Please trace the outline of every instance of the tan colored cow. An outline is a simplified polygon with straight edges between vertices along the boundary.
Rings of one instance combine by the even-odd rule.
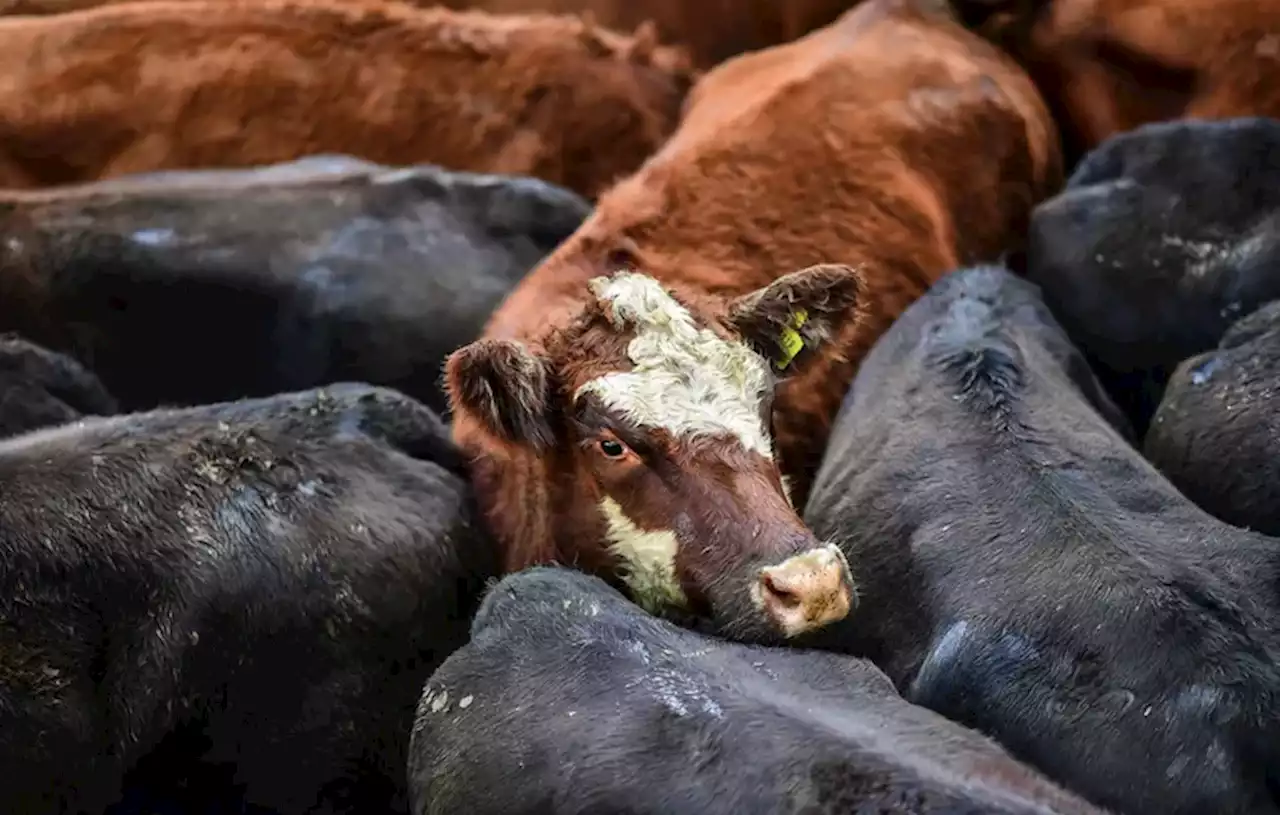
[[[343,153],[385,164],[435,163],[450,169],[536,176],[591,197],[642,163],[674,129],[691,77],[683,51],[657,45],[650,32],[631,38],[567,16],[503,16],[422,9],[376,0],[208,0],[201,2],[158,0],[51,16],[0,18],[0,186],[29,187],[89,181],[135,172],[194,167],[242,167],[274,163],[317,153]]]
[[[1108,137],[1146,123],[1186,117],[1212,119],[1254,115],[1280,118],[1280,4],[1268,0],[1050,0],[1033,4],[1020,0],[962,0],[965,12],[979,29],[1017,55],[1039,84],[1061,124],[1068,152],[1077,155],[1091,149]]]
[[[495,13],[518,13],[591,14],[600,25],[620,30],[632,30],[649,21],[655,24],[662,41],[685,45],[697,65],[706,68],[742,52],[788,42],[834,20],[841,13],[856,4],[859,0],[443,0],[405,0],[420,7],[444,6],[460,10],[480,10]],[[30,14],[45,15],[101,6],[135,2],[139,0],[0,0],[0,15]]]

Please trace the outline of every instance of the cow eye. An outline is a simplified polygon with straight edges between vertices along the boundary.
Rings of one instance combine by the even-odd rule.
[[[599,441],[598,445],[602,454],[608,458],[620,458],[626,454],[627,448],[619,441],[612,439],[604,439]]]

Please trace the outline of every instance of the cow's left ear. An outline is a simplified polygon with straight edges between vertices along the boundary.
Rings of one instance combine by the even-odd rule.
[[[773,361],[775,369],[783,376],[792,373],[801,366],[807,349],[813,349],[836,334],[846,322],[860,318],[858,308],[864,285],[861,273],[852,267],[836,264],[820,264],[783,276],[764,288],[738,298],[731,303],[728,313],[728,324],[760,354]]]

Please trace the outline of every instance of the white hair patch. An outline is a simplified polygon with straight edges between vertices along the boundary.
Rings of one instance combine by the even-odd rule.
[[[675,535],[671,530],[641,530],[627,515],[617,502],[605,496],[599,506],[606,520],[606,537],[609,552],[619,558],[624,564],[620,577],[630,590],[636,603],[652,614],[666,607],[687,608],[688,601],[676,575],[675,559],[679,544]]]
[[[772,445],[759,408],[773,382],[766,362],[744,343],[728,341],[696,325],[691,314],[653,278],[635,273],[620,273],[611,277],[597,277],[588,284],[596,297],[612,306],[618,326],[632,325],[637,333],[626,349],[634,369],[607,374],[585,383],[574,397],[592,392],[608,407],[639,426],[665,429],[677,437],[713,434],[735,437],[745,448],[772,460]]]

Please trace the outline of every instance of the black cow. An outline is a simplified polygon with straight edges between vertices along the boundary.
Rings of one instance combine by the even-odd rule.
[[[911,701],[993,736],[1019,757],[1102,806],[1132,814],[1188,815],[1280,812],[1280,634],[1279,551],[1274,540],[1222,524],[1189,502],[1123,439],[1115,412],[1082,358],[1053,318],[1034,285],[1001,268],[984,267],[950,273],[907,310],[866,357],[839,416],[805,516],[816,534],[843,546],[861,598],[838,647],[874,659]]]
[[[439,378],[447,354],[476,337],[493,308],[525,273],[575,228],[589,211],[586,202],[569,192],[532,179],[447,172],[430,166],[394,169],[334,155],[250,170],[171,171],[47,191],[4,193],[0,206],[0,327],[76,357],[95,371],[127,410],[228,400],[312,387],[338,381],[362,381],[397,388],[441,412],[447,408]]]
[[[492,545],[476,528],[468,490],[444,425],[432,411],[396,392],[358,385],[336,387],[249,401],[79,421],[0,442],[0,803],[11,813],[134,811],[210,811],[212,800],[237,813],[250,804],[275,813],[404,812],[408,730],[422,685],[436,666],[466,639],[470,612],[497,564]]]
[[[1280,400],[1280,302],[1274,302],[1237,322],[1224,336],[1217,350],[1187,359],[1176,369],[1145,439],[1146,456],[1190,499],[1223,521],[1280,537]]]
[[[8,437],[44,427],[67,423],[88,415],[108,416],[118,412],[118,405],[94,374],[66,355],[54,352],[14,335],[0,336],[0,437]]]
[[[1141,439],[1172,369],[1187,357],[1213,348],[1230,323],[1280,295],[1280,121],[1257,117],[1216,121],[1181,121],[1151,125],[1111,138],[1083,160],[1060,195],[1041,204],[1033,213],[1026,255],[1026,275],[1043,288],[1045,299],[1077,345],[1085,352],[1105,386],[1128,415]]]
[[[419,815],[615,815],[895,813],[1095,813],[1099,812],[1014,760],[988,739],[902,700],[886,676],[865,661],[830,654],[736,644],[686,631],[645,613],[599,579],[569,570],[539,567],[505,578],[487,595],[474,621],[472,642],[447,660],[425,687],[413,731],[409,772],[413,811]]]

